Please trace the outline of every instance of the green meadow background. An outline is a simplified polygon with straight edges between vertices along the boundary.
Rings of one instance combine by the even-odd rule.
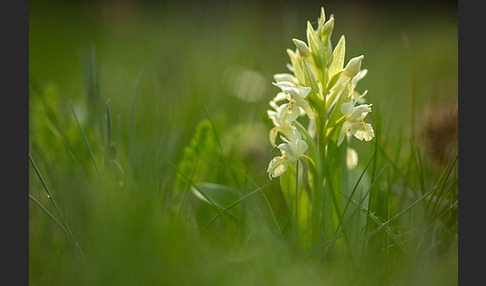
[[[457,285],[457,123],[458,33],[457,2],[396,2],[390,3],[351,1],[196,1],[192,2],[122,1],[33,1],[29,2],[29,275],[30,285]],[[287,48],[295,49],[291,38],[305,39],[306,22],[311,21],[316,28],[321,6],[335,18],[333,45],[344,34],[346,38],[346,60],[364,54],[363,66],[369,73],[358,85],[358,91],[368,90],[367,101],[373,104],[373,110],[366,118],[375,127],[376,137],[370,143],[352,139],[350,144],[359,154],[358,176],[362,171],[372,192],[369,212],[384,222],[405,210],[389,227],[364,243],[344,252],[323,250],[316,255],[300,255],[292,243],[290,222],[277,179],[270,180],[266,171],[269,161],[279,153],[269,144],[268,133],[272,125],[266,114],[268,103],[279,90],[271,84],[273,74],[287,72]],[[223,214],[193,194],[190,182],[218,184],[228,194],[217,198],[226,207],[239,200],[228,212]],[[409,208],[418,198],[433,189],[433,195]]]

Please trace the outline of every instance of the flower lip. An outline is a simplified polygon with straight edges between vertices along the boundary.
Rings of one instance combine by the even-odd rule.
[[[337,144],[339,147],[344,139],[345,134],[349,131],[358,139],[361,140],[370,141],[374,137],[374,133],[373,129],[369,123],[364,122],[364,119],[371,110],[371,104],[365,104],[354,106],[355,102],[355,99],[341,105],[341,111],[346,118],[347,119],[343,122]]]
[[[278,116],[283,123],[288,123],[292,122],[296,120],[300,114],[300,110],[299,110],[298,106],[296,106],[294,101],[291,101],[281,106],[279,111]]]

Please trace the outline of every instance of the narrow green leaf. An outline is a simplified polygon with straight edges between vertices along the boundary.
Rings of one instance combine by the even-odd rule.
[[[311,93],[310,91],[309,96],[314,97],[319,93],[319,88],[314,73],[309,65],[305,59],[303,59],[302,67],[303,69],[304,77],[304,81],[305,85],[312,88]]]

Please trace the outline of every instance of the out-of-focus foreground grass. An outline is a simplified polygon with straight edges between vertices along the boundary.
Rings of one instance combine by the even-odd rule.
[[[50,199],[32,164],[29,172],[30,194],[60,221],[69,226],[68,235],[33,201],[29,201],[29,278],[33,285],[329,285],[457,285],[457,172],[453,158],[456,139],[448,136],[454,129],[446,118],[457,102],[457,6],[410,7],[400,3],[390,7],[354,2],[310,3],[306,5],[288,2],[217,2],[177,4],[127,1],[106,1],[70,4],[30,1],[29,6],[29,147],[31,155],[51,194]],[[391,231],[404,238],[406,249],[400,249],[384,231],[342,258],[328,252],[319,259],[297,256],[286,236],[289,228],[278,180],[269,181],[266,171],[268,163],[276,153],[267,140],[271,124],[266,115],[269,101],[279,90],[271,84],[273,74],[285,72],[288,59],[285,48],[295,49],[291,38],[305,39],[306,21],[316,20],[322,6],[335,17],[334,44],[342,34],[346,36],[346,59],[363,54],[368,75],[360,83],[360,88],[369,90],[367,99],[373,103],[373,112],[367,117],[377,131],[377,137],[370,143],[353,141],[353,148],[358,149],[361,170],[376,150],[376,158],[368,173],[372,178],[385,165],[389,166],[375,185],[373,211],[384,220],[391,218],[437,184],[443,191],[437,199],[440,203],[428,202],[410,211],[391,226]],[[265,187],[207,225],[219,212],[189,192],[181,197],[176,191],[185,192],[189,182],[179,174],[183,158],[189,163],[189,175],[194,182],[209,182],[236,188],[235,199],[241,198],[260,187]],[[195,159],[184,148],[190,145],[198,124],[209,119],[207,140],[194,141]],[[75,246],[70,237],[78,242],[83,254]],[[59,208],[59,214],[53,204],[53,197]]]

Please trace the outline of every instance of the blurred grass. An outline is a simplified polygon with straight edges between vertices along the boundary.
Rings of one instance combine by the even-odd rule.
[[[179,164],[199,122],[211,116],[220,142],[207,143],[198,169],[198,180],[234,186],[246,194],[269,183],[266,168],[274,153],[267,139],[271,122],[265,117],[269,102],[276,92],[271,83],[273,73],[286,72],[287,48],[293,48],[291,38],[305,39],[306,20],[316,20],[321,6],[336,19],[334,43],[343,33],[346,37],[346,60],[364,53],[363,67],[370,71],[359,87],[369,90],[368,99],[374,105],[369,117],[379,136],[369,144],[353,142],[363,167],[376,148],[380,150],[367,175],[376,175],[385,164],[390,165],[375,188],[372,207],[383,220],[389,218],[437,184],[446,167],[434,165],[420,132],[430,111],[457,101],[457,6],[383,6],[353,2],[310,3],[306,5],[271,2],[217,2],[180,4],[125,1],[107,1],[67,4],[55,2],[30,1],[29,6],[29,74],[39,87],[31,86],[29,98],[29,149],[68,223],[89,261],[85,264],[67,237],[34,203],[29,203],[29,278],[32,285],[301,285],[304,278],[308,285],[392,285],[457,285],[457,212],[446,212],[439,224],[431,224],[437,214],[420,207],[399,226],[410,225],[410,229],[401,235],[412,238],[408,245],[411,254],[403,256],[385,235],[375,241],[382,253],[361,253],[351,257],[332,257],[329,264],[296,257],[284,238],[288,224],[278,184],[274,182],[244,201],[244,218],[234,224],[224,215],[202,234],[197,229],[218,213],[189,194],[182,217],[174,218],[172,214],[179,205],[179,197],[170,195],[178,174],[173,167]],[[90,122],[88,81],[95,51],[102,114],[99,119],[105,124],[105,102],[109,99],[112,128],[111,143],[116,142],[116,117],[120,118],[120,145],[113,159],[120,167],[107,163],[106,132]],[[30,194],[51,210],[51,205],[36,174],[31,170],[29,174]],[[98,178],[85,143],[71,111],[71,101],[102,173],[103,180]],[[446,182],[445,192],[452,204],[457,198],[456,170]],[[129,144],[133,97],[137,78],[143,67],[134,108],[133,145]],[[415,92],[415,130],[418,142],[410,142],[412,92]],[[411,58],[407,52],[403,38],[408,39]],[[432,225],[434,235],[421,232]],[[272,217],[264,196],[277,217]],[[343,269],[353,269],[353,273],[343,273]]]

